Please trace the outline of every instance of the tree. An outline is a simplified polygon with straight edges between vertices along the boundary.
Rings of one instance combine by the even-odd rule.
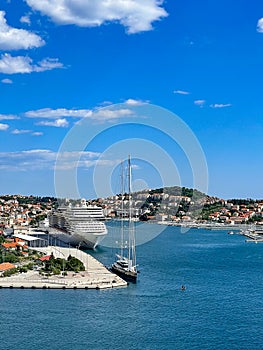
[[[52,253],[49,260],[45,262],[44,272],[51,272],[54,274],[60,274],[61,270],[66,271],[73,271],[77,272],[86,270],[82,262],[76,258],[70,255],[67,260],[60,258],[54,258],[53,254]]]
[[[82,262],[76,258],[70,255],[67,260],[66,265],[66,270],[71,271],[76,271],[74,272],[83,271],[85,270],[85,268]]]

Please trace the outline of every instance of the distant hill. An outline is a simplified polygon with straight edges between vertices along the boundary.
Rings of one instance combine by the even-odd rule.
[[[146,220],[150,218],[163,218],[164,216],[172,220],[184,218],[197,219],[200,217],[204,205],[214,203],[220,201],[220,199],[215,197],[211,197],[206,194],[199,191],[198,190],[185,187],[174,186],[172,187],[168,187],[153,189],[146,189],[132,193],[132,206],[136,213],[142,220]],[[127,213],[128,205],[128,193],[120,194],[110,197],[97,199],[91,202],[107,208],[109,215],[118,216],[122,207]]]

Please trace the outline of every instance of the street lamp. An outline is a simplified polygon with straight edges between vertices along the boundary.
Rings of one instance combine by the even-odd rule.
[[[83,242],[79,242],[79,244],[77,246],[77,258],[78,256],[78,252],[80,249],[81,243]]]

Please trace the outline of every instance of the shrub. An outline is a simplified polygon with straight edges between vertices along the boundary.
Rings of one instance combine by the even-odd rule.
[[[55,267],[52,268],[52,273],[55,275],[59,275],[61,273],[60,269],[59,269]]]
[[[22,273],[26,273],[28,270],[26,266],[23,266],[19,268],[19,272]]]

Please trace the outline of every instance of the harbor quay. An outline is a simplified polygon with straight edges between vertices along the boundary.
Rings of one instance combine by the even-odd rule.
[[[46,247],[42,247],[32,248],[32,249],[47,255],[52,255],[56,258],[60,258],[67,259],[70,255],[80,260],[85,267],[85,271],[77,272],[67,272],[66,276],[62,275],[44,276],[39,274],[39,271],[35,270],[22,273],[8,277],[2,277],[0,280],[0,288],[7,288],[54,289],[103,289],[127,286],[127,282],[111,272],[101,263],[92,256],[78,249],[72,247],[68,248],[55,246],[50,246]]]

